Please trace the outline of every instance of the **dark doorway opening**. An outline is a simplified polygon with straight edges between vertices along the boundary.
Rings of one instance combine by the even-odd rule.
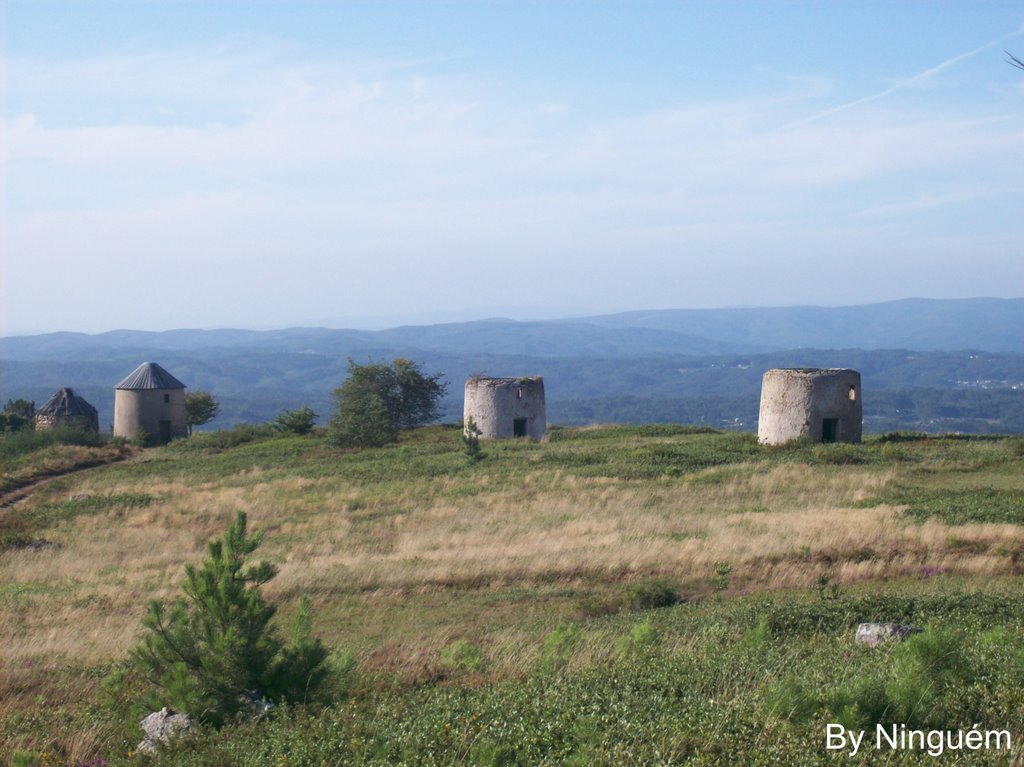
[[[527,418],[516,418],[513,422],[513,437],[523,437],[527,436]]]
[[[164,444],[171,442],[171,420],[161,420],[159,423],[159,438],[161,443]]]
[[[838,418],[825,418],[822,422],[822,443],[833,443],[837,441],[838,431]]]

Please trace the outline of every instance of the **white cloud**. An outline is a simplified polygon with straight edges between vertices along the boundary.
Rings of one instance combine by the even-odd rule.
[[[420,62],[298,60],[291,51],[271,48],[255,53],[207,51],[41,64],[23,60],[16,68],[16,113],[4,123],[9,183],[8,245],[13,301],[21,315],[68,308],[40,306],[18,291],[30,282],[33,262],[83,260],[96,264],[96,288],[138,293],[168,261],[205,273],[206,324],[231,323],[232,317],[216,318],[216,296],[236,289],[240,273],[252,283],[248,290],[268,301],[297,268],[321,277],[302,303],[303,316],[332,314],[340,285],[355,285],[346,313],[371,313],[398,296],[412,312],[451,302],[501,273],[503,258],[552,277],[538,301],[562,305],[565,280],[587,273],[582,303],[627,305],[648,295],[660,304],[756,302],[772,284],[773,263],[790,258],[797,273],[838,241],[850,255],[860,247],[891,261],[914,235],[914,216],[983,199],[1020,201],[1019,162],[1024,146],[1018,120],[990,108],[898,103],[893,90],[843,105],[844,119],[799,120],[834,85],[819,76],[781,77],[778,92],[763,97],[665,105],[611,117],[586,110],[569,92],[555,99],[510,94],[499,82],[439,75]],[[904,82],[937,77],[956,62],[951,59]],[[971,223],[949,216],[950,237],[961,236]],[[170,288],[190,290],[186,278],[162,276]],[[60,105],[67,101],[95,106],[65,114]],[[845,265],[830,267],[835,276],[856,281]],[[707,292],[733,281],[719,299]]]

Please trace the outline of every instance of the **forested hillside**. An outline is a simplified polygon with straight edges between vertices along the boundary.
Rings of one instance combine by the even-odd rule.
[[[543,375],[546,383],[549,421],[560,424],[683,422],[749,430],[756,428],[760,379],[765,369],[783,366],[853,367],[863,373],[866,430],[910,429],[933,432],[1024,432],[1024,300],[979,299],[971,301],[905,301],[861,307],[638,312],[579,320],[522,323],[502,320],[369,331],[299,328],[271,331],[222,330],[118,331],[96,335],[61,333],[4,339],[0,352],[0,397],[45,401],[59,386],[71,386],[99,409],[101,426],[110,427],[114,384],[143,361],[157,361],[193,389],[211,390],[223,405],[221,416],[208,428],[271,420],[281,409],[308,405],[325,417],[331,410],[330,392],[343,380],[348,356],[360,362],[406,356],[445,376],[450,383],[442,414],[446,421],[461,418],[462,384],[470,374]]]

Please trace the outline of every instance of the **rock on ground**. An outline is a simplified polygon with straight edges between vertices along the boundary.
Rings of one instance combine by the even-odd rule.
[[[151,713],[140,722],[140,726],[144,734],[144,738],[138,745],[136,750],[140,752],[152,752],[156,750],[158,744],[166,742],[187,732],[192,729],[192,721],[188,715],[175,713],[172,709],[165,707],[159,711]]]
[[[866,644],[873,647],[884,641],[892,639],[899,641],[903,641],[913,634],[922,633],[920,628],[892,623],[863,623],[858,626],[855,637],[855,642]]]

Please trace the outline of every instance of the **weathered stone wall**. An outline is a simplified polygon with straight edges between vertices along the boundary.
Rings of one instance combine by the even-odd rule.
[[[759,443],[777,445],[805,436],[822,442],[826,419],[835,419],[833,441],[859,443],[862,437],[862,405],[860,373],[849,369],[771,369],[764,374],[761,395],[758,432]]]
[[[95,432],[99,431],[98,415],[87,416],[83,415],[71,415],[37,414],[34,419],[34,427],[36,431],[42,431],[53,428],[59,425],[78,430]]]
[[[475,422],[482,439],[500,439],[515,437],[515,423],[517,419],[524,419],[524,436],[540,440],[546,431],[546,411],[543,379],[539,377],[521,378],[494,378],[477,376],[467,380],[465,387],[464,419],[467,423],[471,417]]]
[[[170,439],[188,437],[187,415],[184,389],[143,389],[137,390],[115,389],[114,418],[114,435],[133,440],[144,430],[154,441],[160,441],[161,434],[160,421],[170,421]]]

